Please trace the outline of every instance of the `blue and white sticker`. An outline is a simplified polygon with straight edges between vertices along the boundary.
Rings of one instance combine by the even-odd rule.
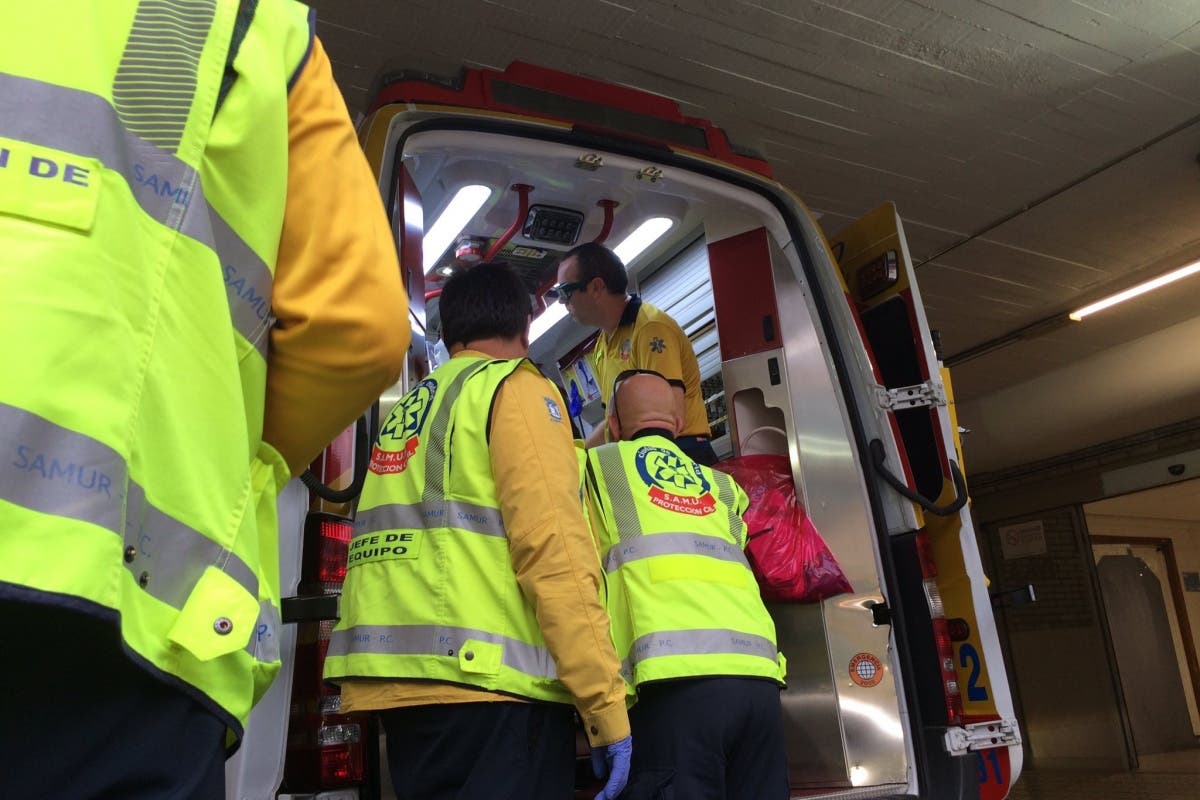
[[[561,422],[563,418],[558,403],[550,397],[543,397],[550,418],[556,422]]]

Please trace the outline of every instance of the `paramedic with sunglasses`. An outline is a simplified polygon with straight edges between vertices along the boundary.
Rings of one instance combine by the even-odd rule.
[[[627,295],[628,277],[625,267],[613,251],[598,243],[590,242],[575,247],[564,256],[558,268],[558,283],[547,293],[565,304],[571,317],[579,324],[602,329],[591,355],[604,405],[609,410],[615,376],[626,369],[650,369],[662,374],[671,384],[675,407],[684,423],[675,442],[690,458],[706,466],[717,461],[710,442],[711,433],[700,387],[701,377],[696,357],[687,335],[669,315],[645,302],[637,295]],[[589,447],[605,442],[606,428],[601,424],[589,436],[585,444]]]

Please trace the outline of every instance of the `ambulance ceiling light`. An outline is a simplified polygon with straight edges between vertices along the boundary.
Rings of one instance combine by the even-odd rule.
[[[437,263],[449,245],[463,230],[492,194],[492,190],[488,186],[478,185],[468,185],[459,189],[445,209],[425,234],[422,242],[424,271],[427,275]]]
[[[530,329],[530,344],[536,341],[567,315],[567,308],[562,303],[555,303],[550,305],[538,316],[532,322]]]
[[[643,222],[629,235],[613,248],[614,252],[627,268],[636,258],[669,230],[674,225],[673,220],[665,217],[653,217]]]
[[[1087,316],[1148,292],[1200,272],[1200,261],[1198,261],[1100,300],[1094,303],[1071,312],[1069,316],[1071,320],[1080,321]]]

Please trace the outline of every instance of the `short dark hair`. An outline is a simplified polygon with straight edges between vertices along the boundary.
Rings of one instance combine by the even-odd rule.
[[[447,280],[440,295],[439,304],[443,340],[447,347],[488,338],[513,339],[527,331],[528,320],[532,310],[530,296],[521,280],[506,263],[497,261],[479,264],[469,269],[456,273]]]
[[[566,253],[562,260],[572,257],[576,259],[579,269],[577,280],[590,282],[594,277],[601,277],[608,292],[612,294],[624,294],[628,286],[628,275],[624,265],[620,259],[611,249],[597,242],[588,242],[577,246]]]

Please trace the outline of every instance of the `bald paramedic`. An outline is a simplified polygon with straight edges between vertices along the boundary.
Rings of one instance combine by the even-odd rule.
[[[690,460],[673,440],[680,426],[672,385],[662,375],[637,371],[618,376],[608,423],[613,442],[589,449],[586,456],[587,499],[606,577],[608,607],[617,652],[633,703],[630,713],[635,748],[630,786],[624,800],[652,800],[669,784],[674,796],[696,800],[787,800],[789,791],[780,697],[787,664],[777,649],[775,629],[744,555],[748,532],[742,519],[748,500],[733,478]]]
[[[290,0],[65,0],[10,8],[0,29],[0,279],[4,301],[0,332],[0,679],[8,691],[0,734],[0,797],[218,798],[224,795],[224,757],[237,744],[251,710],[280,669],[277,491],[398,377],[408,344],[407,305],[388,221],[306,6]]]

